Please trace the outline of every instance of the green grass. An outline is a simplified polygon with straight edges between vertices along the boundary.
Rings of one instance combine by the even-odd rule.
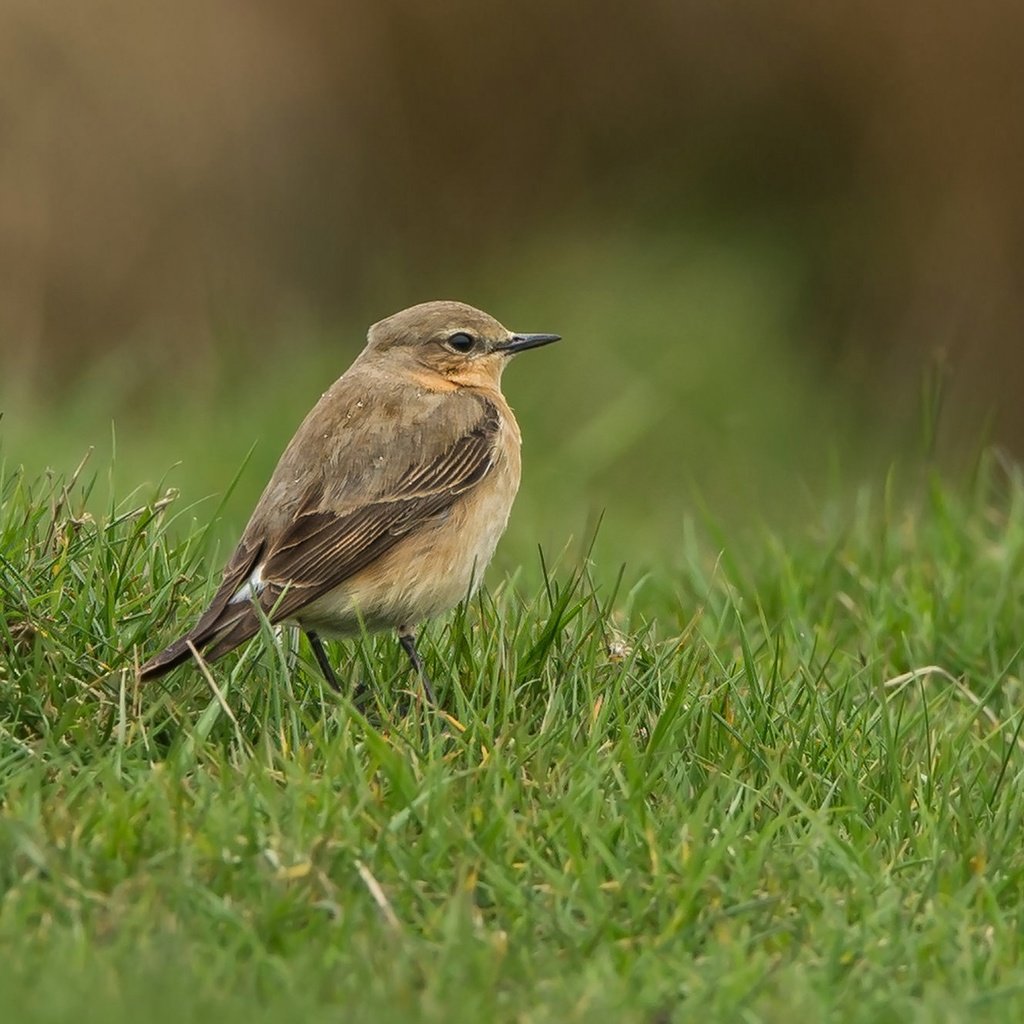
[[[916,497],[896,501],[889,490],[823,506],[818,520],[793,535],[709,541],[685,521],[659,569],[639,577],[571,557],[532,560],[425,634],[424,653],[451,720],[397,711],[410,680],[395,642],[386,636],[331,648],[346,677],[374,683],[382,697],[365,717],[321,685],[308,650],[267,633],[205,676],[193,667],[141,689],[130,671],[95,682],[172,638],[212,592],[209,543],[188,512],[138,497],[89,517],[85,486],[5,470],[0,486],[0,1005],[12,1021],[566,1021],[1018,1021],[1024,1013],[1022,647],[1024,612],[1024,480],[1018,470],[987,458],[969,487],[927,478]]]

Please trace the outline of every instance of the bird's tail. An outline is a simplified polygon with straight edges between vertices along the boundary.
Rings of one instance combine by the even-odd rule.
[[[200,653],[206,661],[213,661],[228,653],[256,634],[259,630],[260,620],[252,606],[247,604],[233,607],[229,605],[216,611],[212,608],[201,618],[194,628],[144,663],[139,670],[139,677],[142,682],[161,677],[179,665],[193,658],[193,651]]]
[[[214,598],[190,631],[141,665],[140,679],[144,681],[159,678],[193,657],[193,649],[202,654],[205,661],[214,661],[252,637],[259,631],[261,618],[254,604],[247,600],[238,600],[241,583],[253,570],[263,550],[263,545],[247,546],[243,539],[225,568],[221,584]],[[268,599],[277,592],[268,587],[263,597]]]
[[[176,667],[192,658],[192,649],[189,645],[190,641],[196,650],[201,650],[200,644],[196,643],[197,638],[193,636],[194,630],[172,643],[141,666],[139,673],[140,680],[146,681],[158,678],[166,674]]]

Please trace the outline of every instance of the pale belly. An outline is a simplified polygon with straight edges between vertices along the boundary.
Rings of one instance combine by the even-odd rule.
[[[502,459],[480,485],[456,504],[443,519],[423,527],[399,543],[374,564],[298,612],[294,618],[302,627],[329,636],[347,636],[393,628],[410,628],[445,613],[475,591],[505,529],[519,482],[518,444],[509,459]]]

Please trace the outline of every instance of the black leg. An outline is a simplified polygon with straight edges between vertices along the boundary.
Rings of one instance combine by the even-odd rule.
[[[313,652],[319,666],[328,684],[337,692],[341,693],[341,687],[336,675],[330,663],[325,650],[318,634],[312,631],[306,631]]]
[[[408,656],[421,681],[428,703],[436,707],[437,703],[432,686],[416,647],[414,634],[405,629],[399,628],[398,636],[401,646]]]

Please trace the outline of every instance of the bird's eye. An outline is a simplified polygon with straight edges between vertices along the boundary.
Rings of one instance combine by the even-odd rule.
[[[458,332],[448,337],[448,344],[450,348],[459,353],[467,353],[472,350],[476,342],[474,337],[465,332]]]

